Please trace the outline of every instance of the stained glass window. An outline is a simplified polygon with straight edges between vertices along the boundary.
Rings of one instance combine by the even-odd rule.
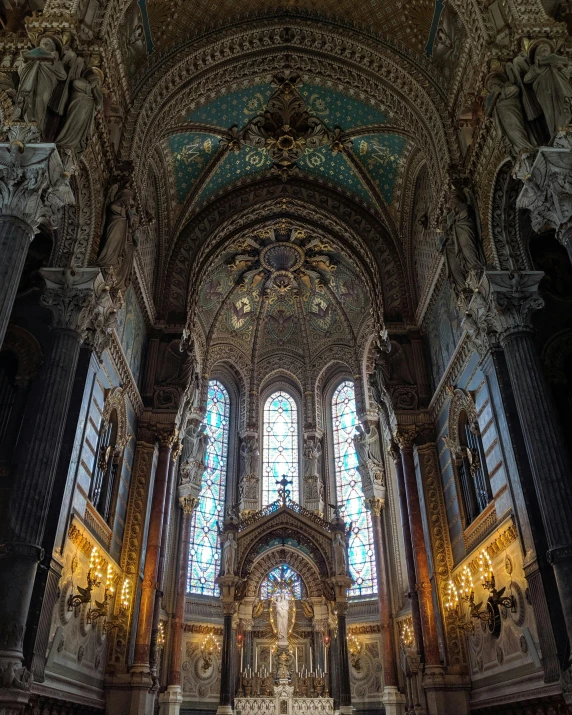
[[[207,426],[208,443],[206,457],[206,463],[198,505],[192,516],[187,591],[208,595],[218,595],[219,590],[214,581],[219,572],[220,546],[217,527],[217,520],[222,526],[227,470],[230,404],[227,391],[221,383],[212,379],[208,386],[208,395],[205,421]]]
[[[284,476],[293,482],[288,487],[292,500],[298,501],[299,480],[298,437],[298,428],[297,407],[293,398],[284,391],[279,391],[272,394],[266,401],[264,407],[263,456],[263,507],[278,499],[278,488],[277,481]]]
[[[294,599],[302,599],[302,582],[298,573],[286,564],[282,564],[271,571],[267,574],[261,583],[260,590],[260,598],[263,600],[269,599],[281,593],[285,594]]]
[[[341,513],[345,520],[352,523],[352,530],[349,540],[349,563],[351,575],[355,583],[349,595],[367,595],[377,592],[376,571],[372,527],[370,515],[365,507],[360,474],[357,470],[357,459],[353,439],[356,429],[357,419],[354,386],[351,381],[343,381],[335,391],[332,400],[333,437],[337,496],[337,503],[342,507]]]

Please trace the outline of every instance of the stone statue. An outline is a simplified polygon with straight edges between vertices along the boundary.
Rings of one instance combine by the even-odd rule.
[[[445,237],[441,247],[447,266],[449,278],[456,292],[459,293],[466,288],[466,281],[470,271],[480,273],[484,269],[485,261],[482,251],[473,209],[458,192],[454,190],[449,197],[449,209]]]
[[[257,474],[258,470],[258,463],[257,463],[259,455],[258,443],[256,437],[244,437],[240,447],[240,453],[242,460],[243,471],[242,476]]]
[[[40,41],[39,46],[31,50],[23,51],[22,56],[22,62],[19,73],[20,79],[15,105],[14,119],[22,119],[28,122],[35,122],[40,132],[44,130],[46,115],[50,100],[58,82],[66,79],[66,73],[54,40],[49,37],[43,37]]]
[[[572,117],[571,101],[572,97],[572,88],[570,84],[570,63],[567,58],[553,53],[551,45],[548,41],[540,41],[531,48],[530,57],[531,66],[524,78],[524,82],[532,85],[536,97],[542,109],[551,136],[568,125]]]
[[[191,425],[187,430],[187,437],[189,448],[189,453],[188,460],[200,463],[204,463],[208,444],[208,436],[206,433],[206,423],[202,423],[199,425]]]
[[[135,249],[137,245],[135,233],[137,226],[137,221],[134,209],[134,195],[132,190],[128,188],[120,189],[108,207],[106,224],[105,241],[103,248],[97,260],[97,265],[113,270],[114,276],[114,287],[120,291],[124,291],[128,286],[132,269]]]
[[[280,592],[274,599],[276,607],[276,625],[278,641],[278,645],[287,644],[288,638],[288,622],[289,618],[290,602],[287,596]]]
[[[91,68],[85,72],[83,77],[78,78],[72,82],[71,99],[67,110],[65,122],[55,141],[60,146],[82,152],[86,147],[93,130],[95,114],[97,110],[103,108],[103,96],[101,90],[101,76],[98,70]]]
[[[354,436],[354,442],[359,464],[365,464],[370,460],[378,463],[382,463],[382,458],[380,448],[378,431],[376,427],[372,424],[367,431],[363,425],[358,424],[356,428],[356,433]]]
[[[318,465],[322,452],[322,448],[319,440],[311,438],[307,438],[304,446],[305,476],[318,476]]]
[[[236,537],[233,531],[229,531],[224,543],[223,554],[223,575],[235,575],[237,552],[238,545],[237,544]]]
[[[521,90],[517,85],[509,81],[504,73],[495,70],[487,79],[486,84],[489,93],[485,101],[485,114],[494,118],[495,124],[500,135],[507,143],[510,151],[515,157],[521,153],[534,151],[535,143],[528,133],[523,113],[523,106],[521,102]]]
[[[333,541],[334,563],[335,575],[347,575],[348,566],[347,563],[347,556],[345,539],[340,532],[336,532]]]

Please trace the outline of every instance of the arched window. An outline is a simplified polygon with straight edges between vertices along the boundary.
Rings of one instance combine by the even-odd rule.
[[[89,496],[90,500],[105,521],[109,523],[111,515],[112,499],[115,486],[119,463],[118,456],[115,451],[118,433],[118,420],[116,411],[112,410],[108,422],[103,423],[99,435],[95,463]]]
[[[301,600],[303,593],[303,586],[302,581],[298,573],[286,564],[282,564],[271,571],[267,574],[261,583],[260,590],[260,600],[267,600],[281,593],[287,595],[291,598]]]
[[[465,515],[465,527],[469,525],[486,507],[492,499],[492,494],[481,437],[476,420],[471,424],[466,411],[460,411],[458,431],[460,448],[457,459],[457,468]]]
[[[291,498],[295,501],[299,501],[299,467],[298,444],[298,426],[297,407],[293,398],[284,391],[279,391],[272,394],[266,401],[264,407],[263,448],[262,505],[265,506],[277,500],[279,487],[277,481],[286,476],[293,483],[288,486]]]
[[[349,540],[349,563],[351,575],[355,583],[349,595],[366,595],[375,593],[377,589],[373,536],[370,515],[365,506],[360,475],[357,471],[357,459],[353,439],[356,431],[357,419],[354,386],[351,381],[343,381],[335,391],[332,398],[332,414],[334,453],[337,502],[341,509],[341,513],[345,520],[352,523],[352,530]]]
[[[192,517],[187,591],[208,595],[218,595],[218,587],[214,583],[219,571],[220,549],[217,522],[222,526],[227,472],[230,406],[228,392],[218,380],[211,380],[208,385],[208,395],[205,421],[208,440],[206,463],[198,505]]]

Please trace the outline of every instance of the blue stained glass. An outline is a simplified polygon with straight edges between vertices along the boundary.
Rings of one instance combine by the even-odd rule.
[[[192,516],[187,591],[207,595],[218,595],[219,590],[215,583],[219,570],[220,550],[220,541],[218,536],[217,521],[222,523],[223,517],[227,468],[230,405],[227,391],[220,382],[213,380],[209,382],[205,422],[208,439],[206,463],[198,505]]]
[[[281,593],[285,594],[294,599],[302,599],[302,582],[298,573],[286,564],[283,564],[275,568],[267,574],[261,583],[260,590],[260,599],[267,600]]]
[[[264,407],[263,452],[263,507],[278,499],[278,488],[277,481],[285,476],[293,482],[287,487],[293,500],[298,502],[299,484],[298,429],[297,406],[292,397],[283,391],[278,391],[270,396],[266,401]]]
[[[370,514],[365,507],[361,478],[357,470],[357,459],[353,439],[356,429],[357,419],[354,386],[352,382],[344,381],[335,391],[332,400],[333,433],[335,468],[338,504],[342,506],[341,513],[347,522],[352,522],[352,532],[349,539],[349,563],[351,575],[355,583],[349,595],[369,595],[377,592],[377,583],[373,536]]]

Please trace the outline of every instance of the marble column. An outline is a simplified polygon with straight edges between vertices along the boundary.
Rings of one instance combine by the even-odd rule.
[[[382,511],[385,505],[385,500],[373,498],[365,501],[370,512],[374,542],[378,590],[378,596],[382,642],[381,646],[384,683],[384,689],[382,698],[385,706],[386,715],[403,715],[404,711],[405,699],[398,689],[397,662],[393,622],[391,611],[391,597],[389,583],[389,573],[385,547],[386,541],[383,536],[382,519]]]
[[[323,621],[314,619],[313,626],[313,659],[314,669],[317,670],[325,671],[324,650],[324,632],[328,621]]]
[[[182,686],[183,638],[185,614],[185,602],[187,586],[188,552],[190,540],[192,517],[193,512],[198,503],[198,499],[189,497],[178,500],[182,510],[179,537],[179,552],[177,568],[176,589],[171,646],[171,658],[167,690],[159,696],[160,715],[178,715],[182,701]]]
[[[217,711],[217,715],[232,715],[233,688],[234,684],[232,663],[233,645],[233,618],[235,610],[234,600],[223,600],[223,640],[221,658],[221,669],[220,692],[219,705]]]
[[[507,456],[509,483],[518,528],[525,556],[523,567],[529,587],[529,593],[536,622],[544,672],[544,682],[556,682],[560,677],[560,671],[565,669],[568,646],[565,624],[553,570],[546,558],[548,548],[526,448],[503,350],[499,345],[487,352],[482,362],[482,366],[501,434],[508,436]]]
[[[252,630],[255,622],[251,619],[242,619],[243,631],[243,640],[242,644],[243,654],[243,671],[254,667],[253,650],[253,641]]]
[[[331,696],[334,701],[334,710],[338,712],[340,704],[340,687],[339,664],[340,660],[339,655],[339,642],[337,630],[330,631],[331,636],[330,645],[328,651],[328,678]]]
[[[45,269],[41,271],[47,286],[41,301],[51,310],[53,333],[51,350],[43,367],[42,384],[34,410],[23,427],[26,437],[16,458],[19,487],[11,492],[8,513],[7,541],[0,546],[0,667],[11,669],[14,676],[0,690],[0,709],[12,701],[16,708],[28,695],[29,677],[26,671],[21,669],[23,637],[38,563],[42,557],[42,545],[75,374],[81,345],[98,309],[109,299],[101,272],[96,268],[71,270]]]
[[[533,329],[529,315],[544,305],[538,291],[543,272],[524,272],[486,271],[467,309],[464,323],[477,347],[484,352],[496,343],[504,348],[506,363],[519,418],[547,540],[548,558],[553,568],[569,639],[572,643],[572,478],[555,411],[533,338]]]
[[[143,580],[142,584],[133,665],[131,672],[138,684],[148,680],[149,687],[152,683],[150,675],[150,657],[151,635],[159,564],[159,556],[163,526],[163,521],[172,447],[177,437],[177,431],[172,426],[157,431],[157,438],[159,442],[159,452],[152,498],[145,559]]]
[[[347,626],[346,622],[348,602],[336,602],[338,633],[339,670],[340,706],[339,710],[342,715],[346,714],[351,715],[352,711],[350,671],[348,646],[347,641]]]
[[[395,438],[400,447],[402,460],[404,478],[415,567],[415,588],[418,594],[422,636],[424,647],[424,654],[426,667],[433,668],[441,668],[436,622],[436,617],[433,599],[426,545],[424,535],[420,502],[417,484],[413,451],[413,441],[416,430],[400,429],[396,432]]]
[[[159,630],[161,604],[164,593],[165,567],[167,544],[171,520],[171,509],[172,511],[176,463],[181,451],[180,441],[172,450],[167,480],[167,488],[163,512],[163,520],[157,572],[157,588],[155,596],[151,636],[150,667],[154,682],[158,683],[158,665],[159,657],[157,645]]]
[[[387,450],[394,461],[395,466],[402,525],[406,566],[409,588],[415,644],[415,648],[422,659],[424,658],[423,639],[421,625],[421,618],[419,604],[419,598],[416,586],[415,564],[408,508],[402,459],[400,450],[396,444],[392,443]]]
[[[57,215],[52,209],[56,204],[73,204],[73,196],[69,184],[69,174],[65,173],[55,144],[25,144],[19,141],[14,141],[9,144],[0,144],[0,346],[2,345],[30,244],[42,221],[49,222],[53,225],[57,220]]]

